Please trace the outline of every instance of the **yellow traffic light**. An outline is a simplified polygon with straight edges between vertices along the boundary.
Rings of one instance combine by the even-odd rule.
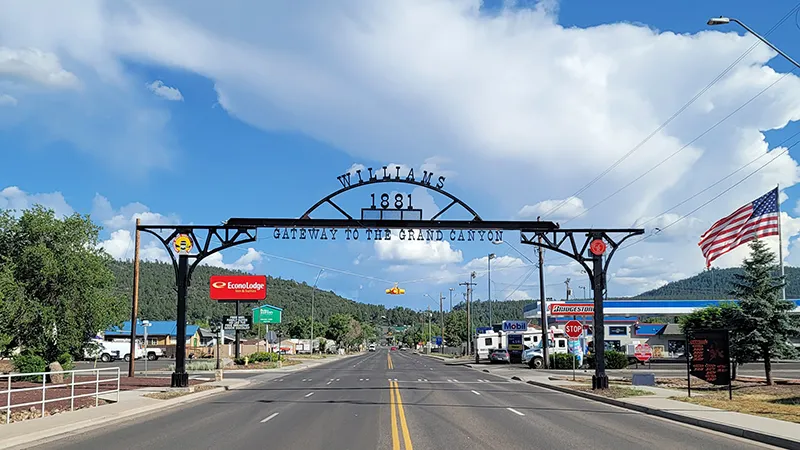
[[[392,287],[394,288],[386,289],[386,294],[393,295],[405,294],[405,290],[396,286]]]

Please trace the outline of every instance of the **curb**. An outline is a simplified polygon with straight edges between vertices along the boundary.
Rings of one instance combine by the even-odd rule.
[[[651,408],[593,394],[552,385],[531,380],[525,382],[532,385],[600,402],[646,414],[660,417],[690,425],[715,431],[734,436],[744,438],[766,444],[796,450],[800,450],[800,442],[751,430],[744,429],[704,419],[690,417],[667,411]],[[511,380],[523,381],[520,377],[512,376]]]
[[[219,393],[234,389],[239,389],[249,384],[249,381],[239,386],[231,388],[223,386],[167,400],[163,400],[157,403],[121,412],[112,413],[96,418],[83,420],[53,428],[45,429],[34,435],[28,434],[0,442],[0,449],[27,448],[31,446],[44,444],[59,439],[99,428],[105,425],[140,416],[153,411],[160,411],[174,408],[186,404],[195,402]]]

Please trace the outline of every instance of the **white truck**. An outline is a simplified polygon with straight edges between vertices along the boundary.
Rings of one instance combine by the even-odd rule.
[[[130,361],[130,342],[122,341],[112,341],[92,340],[84,350],[84,357],[87,359],[99,359],[104,362],[110,362],[115,360],[122,359],[126,361]],[[144,350],[140,342],[136,341],[135,358],[139,359],[145,356]]]
[[[478,334],[475,340],[475,362],[479,363],[484,360],[488,361],[491,350],[498,348],[508,348],[507,336],[509,332],[497,332],[491,331],[484,333]],[[523,334],[523,351],[540,345],[542,329],[529,326],[525,332],[511,334]],[[555,344],[556,352],[567,353],[567,340],[563,330],[551,326],[549,333],[556,340]]]

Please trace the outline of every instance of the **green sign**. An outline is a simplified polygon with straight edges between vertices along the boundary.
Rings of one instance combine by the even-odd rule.
[[[269,305],[264,305],[253,309],[253,323],[274,324],[281,323],[282,309]]]

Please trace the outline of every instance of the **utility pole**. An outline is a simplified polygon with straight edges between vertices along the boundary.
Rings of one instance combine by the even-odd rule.
[[[431,352],[431,348],[432,328],[431,323],[432,315],[429,303],[428,305],[429,329],[428,338],[428,340],[427,338],[428,344],[427,348],[428,346],[427,353],[430,354]]]
[[[489,326],[493,328],[493,315],[492,308],[491,285],[491,260],[496,257],[496,253],[490,253],[488,256],[488,279],[487,286],[488,290],[489,312]]]
[[[138,314],[138,299],[140,267],[140,235],[139,226],[142,220],[137,217],[136,222],[135,242],[134,263],[133,292],[132,297],[131,323],[130,346],[130,355],[128,375],[132,379],[135,375],[136,339],[136,329]]]
[[[466,286],[467,292],[466,291],[467,314],[467,326],[468,330],[467,337],[467,348],[468,354],[472,354],[474,347],[472,344],[473,331],[472,322],[471,304],[472,296],[472,286],[476,284],[471,280],[474,280],[477,274],[473,271],[470,275],[470,281],[458,284]]]
[[[311,309],[311,329],[310,354],[313,355],[314,347],[314,300],[316,287],[319,279],[324,269],[320,269],[320,270],[317,276],[314,284],[312,288]]]
[[[547,337],[547,329],[548,325],[547,320],[545,298],[544,271],[544,260],[542,246],[542,238],[540,234],[538,241],[538,264],[539,276],[540,298],[540,309],[541,325],[542,329],[541,334],[542,346],[542,350],[544,369],[547,369],[549,365],[549,347]],[[537,221],[539,221],[541,217],[537,217]]]
[[[570,278],[566,278],[565,282],[566,288],[566,301],[570,301],[569,300],[571,293],[570,285],[569,284],[571,280]]]
[[[445,324],[444,326],[443,305],[443,298],[444,298],[441,292],[439,297],[440,299],[440,333],[442,341],[441,345],[440,350],[444,350],[444,330]]]

